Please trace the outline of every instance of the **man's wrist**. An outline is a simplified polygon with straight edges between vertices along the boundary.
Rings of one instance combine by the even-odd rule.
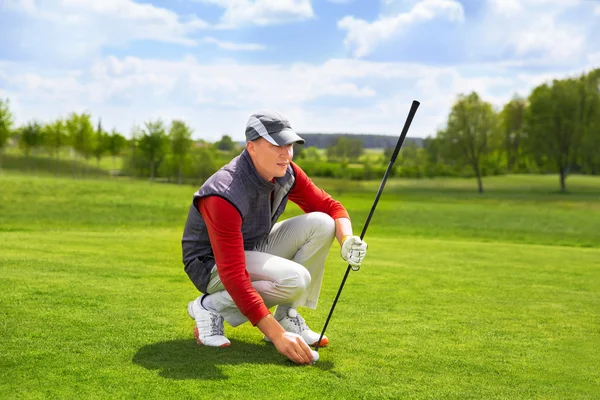
[[[264,335],[270,339],[273,344],[277,344],[281,339],[286,331],[274,317],[269,313],[257,323],[257,327],[261,330]]]

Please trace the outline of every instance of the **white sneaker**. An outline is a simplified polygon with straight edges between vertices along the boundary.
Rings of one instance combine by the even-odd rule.
[[[194,336],[198,344],[213,347],[228,347],[231,343],[224,335],[224,319],[218,314],[206,310],[201,304],[202,296],[189,303],[187,308],[188,314],[196,323],[194,330]]]
[[[316,346],[321,334],[313,331],[308,327],[303,317],[293,308],[289,308],[287,312],[287,316],[279,320],[278,321],[286,331],[298,334],[304,339],[309,346]],[[323,336],[319,347],[326,347],[328,344],[328,337]],[[264,340],[270,341],[266,336]]]

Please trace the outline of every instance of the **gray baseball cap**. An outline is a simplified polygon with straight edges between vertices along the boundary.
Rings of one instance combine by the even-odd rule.
[[[270,110],[261,110],[251,115],[248,120],[245,131],[246,141],[252,141],[262,137],[272,144],[278,146],[283,146],[295,143],[305,144],[305,140],[295,133],[291,126],[287,117],[276,111]]]

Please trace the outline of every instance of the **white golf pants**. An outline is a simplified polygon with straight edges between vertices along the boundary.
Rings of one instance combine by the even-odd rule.
[[[276,223],[267,238],[257,245],[253,251],[246,251],[246,267],[253,286],[260,295],[268,308],[278,305],[293,307],[305,306],[312,309],[316,309],[322,284],[325,261],[335,236],[335,222],[329,215],[319,212],[305,214]],[[246,317],[240,312],[233,300],[222,284],[215,266],[212,271],[207,291],[213,305],[222,317],[232,326],[237,326],[247,321]]]

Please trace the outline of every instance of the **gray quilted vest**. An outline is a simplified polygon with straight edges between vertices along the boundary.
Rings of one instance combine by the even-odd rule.
[[[242,233],[244,244],[244,251],[253,250],[257,244],[267,236],[276,222],[285,209],[288,199],[288,195],[295,182],[292,166],[288,166],[285,176],[279,178],[275,178],[274,183],[268,182],[259,176],[248,153],[245,149],[243,152],[209,178],[193,196],[182,238],[182,254],[185,271],[199,291],[205,293],[210,279],[210,275],[215,262],[205,222],[197,207],[198,198],[214,195],[224,198],[236,208],[242,219]]]

